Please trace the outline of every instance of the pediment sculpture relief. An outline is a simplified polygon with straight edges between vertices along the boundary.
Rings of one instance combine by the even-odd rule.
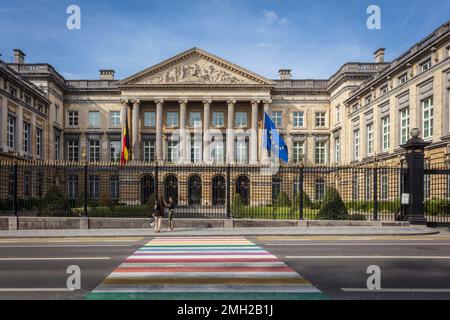
[[[205,61],[199,61],[197,62],[184,64],[173,67],[160,73],[156,76],[143,80],[147,84],[160,84],[183,83],[196,83],[219,84],[240,84],[245,83],[245,81],[232,73],[213,64]]]

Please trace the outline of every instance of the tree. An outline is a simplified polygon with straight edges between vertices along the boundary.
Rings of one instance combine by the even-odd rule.
[[[345,220],[349,218],[348,211],[338,191],[333,187],[331,187],[327,190],[324,201],[317,215],[317,219],[322,220]]]
[[[288,196],[285,192],[280,192],[277,197],[274,204],[277,207],[291,207],[291,202]]]
[[[66,198],[61,188],[56,185],[52,185],[48,190],[45,196],[45,207],[43,210],[46,215],[53,215],[57,216],[62,215],[69,209],[67,203]]]

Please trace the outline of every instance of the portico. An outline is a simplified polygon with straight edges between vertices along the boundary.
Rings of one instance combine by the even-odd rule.
[[[224,60],[195,48],[121,81],[119,85],[122,93],[122,119],[129,113],[133,160],[142,160],[142,134],[155,136],[155,162],[173,162],[174,147],[179,156],[178,163],[249,163],[254,164],[267,159],[261,147],[261,139],[263,124],[263,112],[270,109],[270,94],[273,87],[273,82]],[[146,117],[156,118],[154,123],[143,123]]]

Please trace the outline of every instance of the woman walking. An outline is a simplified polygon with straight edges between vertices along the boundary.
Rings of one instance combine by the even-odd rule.
[[[174,231],[175,228],[173,218],[174,218],[175,202],[173,198],[174,197],[169,197],[169,200],[166,206],[168,208],[169,212],[168,216],[169,220],[169,231]]]
[[[155,225],[155,233],[160,233],[162,221],[162,219],[164,215],[164,202],[162,197],[159,197],[159,198],[156,204],[155,205],[154,212],[155,220],[156,218]]]

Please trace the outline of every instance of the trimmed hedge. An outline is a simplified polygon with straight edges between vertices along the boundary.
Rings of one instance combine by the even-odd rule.
[[[335,188],[331,187],[327,190],[324,201],[321,207],[317,216],[317,219],[322,220],[347,220],[349,216],[347,209],[338,191]]]

